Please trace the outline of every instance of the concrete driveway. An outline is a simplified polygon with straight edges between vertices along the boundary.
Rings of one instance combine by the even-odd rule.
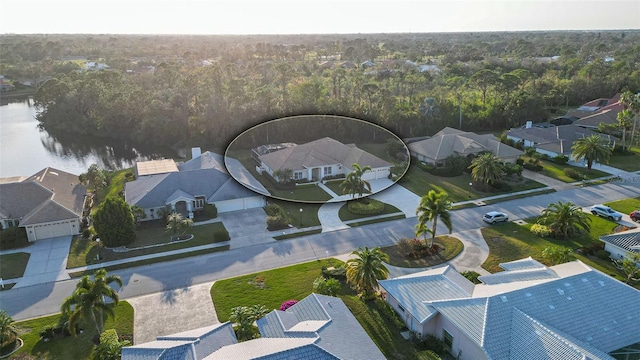
[[[231,248],[236,248],[271,242],[275,241],[267,230],[266,220],[267,216],[262,208],[244,210],[219,214],[217,220],[222,222],[229,233],[231,240]]]
[[[407,218],[416,216],[416,210],[420,202],[420,197],[398,184],[394,184],[386,189],[371,196],[372,198],[392,205],[396,207],[405,214]]]
[[[39,240],[25,250],[31,253],[28,263],[23,276],[16,284],[14,288],[24,287],[65,280],[70,278],[66,271],[66,264],[72,238],[72,236],[61,237]]]

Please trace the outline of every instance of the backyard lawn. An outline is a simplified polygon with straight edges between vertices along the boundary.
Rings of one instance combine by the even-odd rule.
[[[51,341],[45,342],[40,338],[39,331],[43,328],[50,325],[55,326],[58,322],[61,316],[61,314],[54,315],[18,322],[16,324],[19,330],[19,337],[24,341],[24,345],[14,356],[21,354],[29,354],[39,359],[64,360],[70,359],[79,360],[89,359],[90,352],[93,345],[93,337],[95,333],[93,325],[84,324],[81,320],[80,325],[85,331],[76,337],[70,336],[62,338],[55,338]],[[115,329],[119,335],[127,339],[133,339],[133,309],[131,305],[125,301],[120,301],[118,306],[115,308],[116,320],[109,318],[104,325],[104,329]]]
[[[542,257],[542,251],[548,246],[563,246],[575,249],[601,243],[598,238],[603,235],[611,234],[617,224],[608,220],[589,214],[588,216],[592,219],[590,232],[582,236],[570,239],[563,240],[548,238],[542,238],[529,231],[531,224],[521,226],[511,222],[485,227],[481,229],[483,236],[489,247],[490,253],[488,259],[482,264],[483,268],[492,273],[502,271],[498,264],[520,259],[530,256],[543,263],[550,265]],[[619,280],[623,279],[622,275],[613,265],[610,259],[601,259],[594,256],[586,256],[573,252],[575,258],[605,273],[614,276]],[[526,219],[531,223],[535,222],[535,219]]]
[[[249,306],[257,304],[261,304],[270,309],[276,309],[285,301],[291,299],[300,300],[312,293],[312,281],[320,276],[322,266],[341,266],[342,262],[335,259],[327,259],[300,264],[219,281],[215,282],[211,290],[211,295],[220,321],[227,321],[232,308],[238,306]],[[424,351],[418,351],[411,342],[404,339],[400,334],[404,327],[395,313],[381,300],[362,302],[348,286],[344,282],[339,295],[367,333],[381,350],[387,359],[428,359]]]
[[[0,278],[4,279],[4,280],[22,277],[26,268],[28,261],[30,257],[30,253],[20,252],[16,253],[0,255]]]
[[[162,252],[192,247],[229,240],[229,236],[227,231],[221,222],[190,227],[188,233],[195,235],[193,239],[185,242],[174,243],[170,243],[170,234],[166,232],[163,224],[158,221],[143,222],[137,232],[137,239],[127,247],[131,248],[166,243],[166,245],[125,252],[116,252],[106,249],[100,249],[96,241],[92,241],[81,236],[74,237],[71,245],[67,264],[67,268],[71,268],[88,265],[96,262],[96,256],[100,253],[101,261],[109,261]]]
[[[566,165],[560,165],[553,162],[552,161],[540,160],[540,165],[544,166],[541,174],[564,182],[571,183],[576,182],[582,180],[582,176],[586,176],[587,180],[610,176],[611,174],[594,169],[587,171],[586,169],[575,166],[564,164]],[[577,180],[565,175],[564,170],[570,168],[581,174],[581,178]],[[532,158],[526,156],[522,156],[522,158],[525,162]]]
[[[615,155],[611,156],[608,165],[622,170],[631,172],[640,171],[640,147],[633,147],[632,150],[635,154],[629,156]]]
[[[512,188],[511,190],[499,192],[499,191],[487,193],[478,190],[473,186],[468,185],[474,182],[470,174],[465,173],[461,175],[453,177],[447,177],[435,176],[427,172],[412,164],[406,174],[400,179],[399,184],[419,196],[424,196],[429,190],[442,191],[446,191],[449,195],[449,199],[454,202],[477,199],[479,198],[520,191],[544,187],[544,185],[535,181],[528,179],[524,179],[522,183],[510,184]]]

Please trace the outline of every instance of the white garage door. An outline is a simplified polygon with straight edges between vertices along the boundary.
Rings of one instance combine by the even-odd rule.
[[[70,235],[72,234],[71,230],[71,226],[69,221],[64,221],[43,225],[34,226],[35,235],[35,239],[37,240],[55,237]]]
[[[245,200],[245,208],[248,209],[264,207],[266,205],[264,197],[260,196],[255,197],[247,198]]]
[[[232,212],[230,211],[244,210],[243,199],[235,199],[233,200],[229,200],[216,202],[215,204],[217,209],[219,213]]]
[[[371,180],[387,178],[389,174],[389,169],[387,168],[376,168],[371,171],[369,171],[363,174],[362,177],[363,180]]]

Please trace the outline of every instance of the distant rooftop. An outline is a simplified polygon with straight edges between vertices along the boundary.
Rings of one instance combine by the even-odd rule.
[[[179,171],[178,167],[174,160],[170,159],[163,159],[159,160],[143,161],[136,163],[136,176],[143,176],[175,172]]]

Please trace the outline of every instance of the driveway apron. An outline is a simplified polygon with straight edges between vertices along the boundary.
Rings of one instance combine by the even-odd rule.
[[[326,203],[321,206],[318,211],[318,218],[321,224],[322,228],[322,232],[327,232],[345,229],[350,227],[340,220],[338,213],[340,208],[346,203],[342,202],[339,202],[337,203]]]
[[[371,197],[377,200],[387,203],[396,207],[405,214],[406,218],[415,217],[416,215],[416,210],[420,202],[420,197],[398,184],[394,184],[388,188],[373,195]]]
[[[23,276],[16,284],[13,288],[17,288],[42,284],[69,279],[70,277],[66,271],[66,264],[69,252],[72,236],[61,237],[38,240],[29,248],[31,255]]]

